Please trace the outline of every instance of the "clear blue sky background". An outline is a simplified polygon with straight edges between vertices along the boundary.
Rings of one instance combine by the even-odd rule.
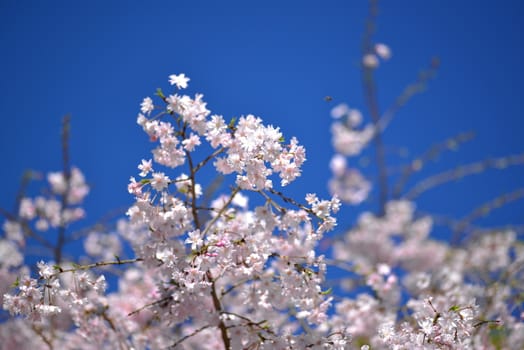
[[[3,0],[0,4],[1,77],[0,82],[0,156],[2,160],[0,206],[11,208],[21,174],[28,168],[44,171],[61,169],[60,126],[62,115],[72,114],[71,162],[82,169],[92,187],[86,206],[90,223],[111,209],[131,204],[132,199],[125,189],[129,178],[136,175],[139,160],[149,157],[151,145],[135,122],[142,97],[152,96],[158,86],[168,91],[167,75],[183,72],[191,78],[189,93],[203,92],[212,112],[229,117],[252,113],[282,128],[288,140],[293,134],[307,147],[308,157],[303,176],[289,190],[295,194],[315,191],[326,196],[326,183],[330,175],[327,165],[331,156],[329,111],[336,103],[345,102],[366,112],[361,88],[359,67],[361,38],[367,13],[367,2],[363,0],[289,1],[28,1]],[[378,69],[378,82],[382,108],[388,106],[434,55],[441,57],[441,69],[425,94],[418,96],[398,114],[385,135],[386,144],[406,147],[418,155],[434,143],[462,131],[475,130],[479,137],[455,154],[447,154],[426,170],[427,175],[470,161],[524,152],[524,104],[523,2],[513,1],[398,0],[381,2],[376,40],[390,45],[394,57]],[[523,166],[504,171],[493,171],[452,184],[422,196],[419,206],[421,210],[460,217],[480,203],[524,185]],[[522,201],[496,213],[490,224],[522,224],[524,209]],[[355,211],[346,209],[344,221],[351,222]],[[335,98],[330,104],[323,100],[326,94]],[[390,153],[391,162],[398,165],[398,157]]]

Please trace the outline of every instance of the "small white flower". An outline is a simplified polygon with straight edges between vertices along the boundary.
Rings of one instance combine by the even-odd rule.
[[[348,114],[350,110],[348,105],[344,103],[343,103],[334,107],[331,111],[331,115],[333,119],[339,119]]]
[[[165,174],[161,172],[158,172],[153,174],[153,178],[151,181],[151,186],[157,191],[161,191],[165,189],[169,184],[170,180]]]
[[[44,262],[45,261],[41,261],[37,263],[37,266],[39,270],[39,275],[44,278],[47,279],[51,277],[54,273],[54,271],[52,267]]]
[[[152,171],[152,160],[150,159],[146,161],[147,160],[143,159],[142,160],[140,165],[138,165],[138,169],[141,170],[140,176],[143,177],[147,176],[148,173]]]
[[[188,77],[187,78],[183,72],[182,74],[176,75],[170,75],[169,77],[169,81],[171,85],[176,85],[178,89],[183,89],[187,88],[188,84],[186,83],[190,80]]]
[[[149,97],[145,97],[142,102],[141,105],[141,112],[144,114],[148,115],[153,111],[154,107],[152,99]]]

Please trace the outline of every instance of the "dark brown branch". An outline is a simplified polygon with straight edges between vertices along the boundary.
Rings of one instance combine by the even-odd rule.
[[[219,299],[216,290],[215,283],[212,278],[211,274],[208,270],[207,276],[211,282],[211,294],[215,310],[219,313],[222,313],[223,310]],[[231,350],[231,342],[227,331],[227,327],[224,321],[220,319],[218,327],[219,327],[224,345],[225,350]]]

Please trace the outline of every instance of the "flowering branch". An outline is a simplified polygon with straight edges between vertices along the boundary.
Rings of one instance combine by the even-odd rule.
[[[106,261],[98,262],[90,264],[83,265],[73,264],[73,267],[69,268],[63,268],[58,265],[54,265],[53,267],[57,272],[44,278],[51,278],[56,277],[61,274],[64,273],[80,271],[84,270],[88,270],[105,266],[118,265],[130,264],[143,261],[143,258],[125,259],[122,260],[117,258],[115,261]],[[45,277],[40,277],[43,278]]]

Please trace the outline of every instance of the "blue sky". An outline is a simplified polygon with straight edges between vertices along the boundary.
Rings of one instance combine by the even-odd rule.
[[[2,185],[0,206],[11,209],[21,174],[29,168],[46,172],[61,169],[60,125],[63,115],[72,114],[71,162],[83,170],[93,190],[85,203],[90,223],[111,209],[129,205],[132,200],[126,189],[129,177],[138,173],[136,167],[142,158],[149,158],[151,145],[135,122],[142,97],[152,96],[157,86],[169,91],[168,75],[183,72],[191,78],[188,94],[203,93],[209,109],[228,118],[251,113],[261,117],[268,123],[280,126],[287,137],[296,136],[306,148],[308,157],[303,176],[288,190],[295,195],[314,191],[326,196],[326,184],[330,174],[327,166],[331,156],[329,111],[337,102],[345,102],[367,114],[361,88],[359,67],[361,38],[367,13],[366,1],[175,1],[88,1],[23,2],[8,0],[0,2],[0,35],[2,46],[0,113],[2,119],[0,156],[4,164],[0,177]],[[376,40],[390,45],[394,57],[378,69],[377,78],[382,108],[388,107],[402,90],[434,56],[440,57],[442,63],[437,78],[430,83],[427,92],[414,98],[395,118],[385,135],[391,164],[400,164],[393,150],[407,146],[415,156],[435,143],[463,131],[475,130],[478,138],[455,153],[445,155],[423,173],[429,175],[467,162],[524,152],[522,83],[524,79],[522,36],[524,29],[522,2],[430,0],[418,1],[397,0],[381,2]],[[495,170],[448,185],[421,197],[419,208],[424,211],[460,217],[478,205],[498,195],[524,186],[524,166],[502,171]],[[524,205],[521,201],[498,211],[485,224],[522,224]],[[348,208],[340,221],[350,223],[357,211]],[[333,103],[323,100],[326,95],[333,96]]]

